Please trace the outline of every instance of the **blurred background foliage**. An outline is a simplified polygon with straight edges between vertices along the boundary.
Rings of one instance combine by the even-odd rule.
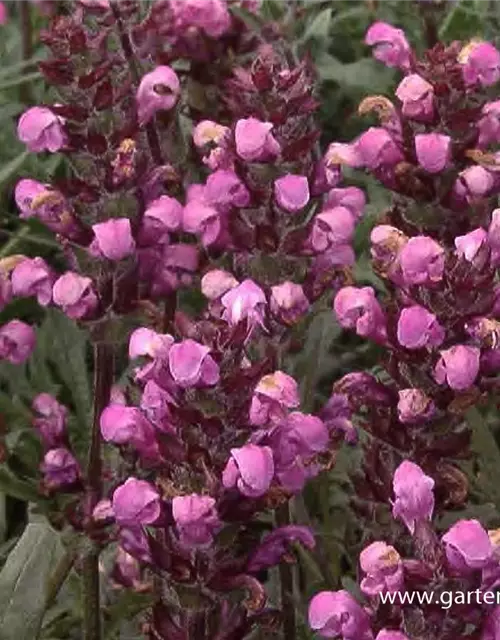
[[[18,367],[0,363],[0,640],[67,639],[80,638],[79,578],[72,568],[77,540],[66,534],[55,537],[42,514],[50,513],[50,500],[37,494],[40,447],[30,425],[30,406],[33,396],[42,391],[53,393],[72,410],[70,428],[77,450],[84,451],[91,403],[91,379],[89,347],[85,334],[56,311],[42,312],[32,300],[16,301],[0,314],[1,323],[18,316],[40,325],[36,352],[28,364]],[[500,2],[493,0],[366,0],[262,0],[262,21],[240,12],[251,28],[261,28],[263,21],[278,20],[296,57],[310,56],[317,68],[320,104],[319,117],[323,148],[332,141],[349,141],[368,125],[367,118],[356,115],[358,103],[367,95],[382,94],[391,97],[398,75],[372,59],[362,37],[373,20],[383,20],[403,29],[418,52],[440,40],[446,43],[478,37],[500,44]],[[16,121],[27,106],[55,101],[36,67],[45,54],[38,35],[46,19],[38,5],[25,2],[7,2],[8,18],[0,33],[0,259],[11,254],[41,255],[55,265],[62,265],[61,252],[51,233],[35,221],[20,222],[13,199],[13,187],[22,176],[50,183],[68,171],[62,156],[27,154],[16,135]],[[293,506],[295,521],[312,524],[318,535],[318,547],[313,557],[300,552],[297,580],[296,606],[303,639],[311,637],[304,619],[308,598],[321,587],[355,589],[356,558],[362,535],[349,506],[350,484],[349,474],[359,462],[360,449],[343,449],[332,471],[314,480]],[[340,329],[329,310],[320,311],[312,318],[303,347],[286,365],[301,381],[305,409],[314,411],[326,401],[333,381],[352,370],[378,370],[379,349]],[[347,182],[366,188],[369,201],[366,218],[358,230],[355,245],[358,258],[354,276],[358,283],[382,286],[369,267],[368,238],[370,229],[388,204],[388,194],[373,181],[359,173],[347,176]],[[106,623],[106,638],[139,639],[137,625],[127,622],[149,602],[145,594],[112,594],[107,584],[103,611]],[[493,472],[500,467],[500,452],[494,433],[498,426],[495,410],[484,416],[476,414],[482,436],[478,445]],[[495,521],[497,505],[487,504],[480,508],[472,505],[468,515],[479,513],[486,522]],[[272,595],[275,576],[270,575],[269,586]],[[39,581],[50,591],[47,601]],[[480,489],[476,501],[485,503]]]

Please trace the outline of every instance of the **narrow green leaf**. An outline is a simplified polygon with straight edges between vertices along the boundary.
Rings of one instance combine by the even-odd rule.
[[[477,484],[485,497],[495,504],[496,508],[500,511],[500,484],[498,481],[498,476],[500,468],[500,451],[497,443],[488,425],[480,412],[476,407],[471,407],[466,413],[467,420],[472,430],[472,451],[477,455],[477,463],[479,470],[476,477]]]
[[[29,154],[29,150],[25,150],[5,165],[0,170],[0,188],[4,186],[4,184],[10,180],[13,176],[17,174],[26,160]],[[8,254],[4,248],[0,255],[3,256]]]
[[[0,465],[0,491],[15,498],[28,502],[38,502],[46,500],[38,492],[36,485],[19,479],[4,465]]]
[[[304,44],[310,41],[310,40],[323,41],[327,40],[329,36],[332,20],[332,15],[333,11],[332,8],[326,8],[318,13],[314,19],[310,23],[306,29],[301,39]]]
[[[46,523],[29,523],[0,573],[0,640],[34,640],[38,637],[46,607],[46,587],[48,578],[53,567],[64,552],[58,534]]]
[[[32,72],[34,73],[27,74],[23,76],[18,76],[8,80],[0,84],[0,91],[6,90],[28,82],[32,82],[41,78],[42,78],[42,74],[39,72]]]

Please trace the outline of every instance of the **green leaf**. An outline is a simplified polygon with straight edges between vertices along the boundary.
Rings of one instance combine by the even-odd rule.
[[[14,176],[18,174],[19,171],[29,155],[29,151],[25,150],[5,165],[0,170],[0,188]],[[3,250],[0,255],[7,255]]]
[[[15,498],[28,502],[38,502],[43,501],[46,499],[39,494],[36,485],[29,482],[18,479],[5,465],[0,465],[0,491]]]
[[[374,93],[384,93],[391,87],[394,75],[392,71],[384,67],[379,63],[371,58],[364,58],[352,63],[344,64],[333,56],[327,53],[323,53],[316,62],[316,64],[320,77],[324,81],[333,81],[342,86],[349,88],[353,88]]]
[[[144,610],[152,605],[154,601],[154,595],[150,593],[138,593],[130,591],[124,591],[119,597],[117,601],[108,608],[105,615],[106,621],[104,631],[104,636],[105,640],[112,640],[122,637],[121,633],[117,635],[120,631],[120,627],[125,620],[130,620]]]
[[[8,80],[0,84],[0,91],[12,88],[25,83],[34,81],[42,78],[42,74],[39,72],[32,72],[34,73],[27,74],[23,76],[18,76]]]
[[[29,523],[0,573],[0,639],[5,640],[34,640],[39,635],[46,607],[46,586],[51,570],[64,551],[58,535],[47,523]]]
[[[307,27],[301,39],[304,44],[312,40],[319,41],[325,41],[329,38],[332,21],[332,15],[333,11],[332,8],[326,8],[318,13],[314,19],[310,23]]]
[[[466,415],[467,420],[472,430],[472,441],[471,445],[472,451],[476,454],[478,470],[476,477],[477,484],[486,499],[494,503],[498,511],[500,511],[500,484],[498,481],[498,475],[500,467],[500,450],[496,441],[489,427],[481,413],[475,406],[467,410]]]

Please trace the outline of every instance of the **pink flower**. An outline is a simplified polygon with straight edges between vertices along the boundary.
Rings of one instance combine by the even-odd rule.
[[[396,470],[393,479],[393,488],[395,496],[392,512],[395,519],[402,520],[412,535],[418,522],[432,519],[434,508],[434,496],[433,491],[435,483],[433,479],[425,474],[419,466],[405,459]]]
[[[454,390],[461,391],[470,388],[473,384],[479,372],[480,354],[480,349],[465,345],[456,345],[448,349],[440,352],[441,357],[436,366],[434,372],[434,377],[439,384],[447,383]]]
[[[433,416],[436,410],[433,402],[422,390],[415,388],[409,388],[398,391],[399,399],[397,407],[399,421],[405,424],[411,424],[425,421]]]
[[[416,236],[409,239],[401,251],[399,259],[405,285],[411,285],[418,284],[422,285],[440,281],[443,276],[445,260],[445,253],[443,248],[431,238],[426,236]]]
[[[315,547],[315,539],[311,530],[307,526],[293,525],[287,525],[276,529],[264,537],[259,547],[250,556],[247,568],[249,572],[256,573],[279,564],[283,557],[289,553],[292,543],[300,542],[305,548],[312,549]]]
[[[500,209],[494,209],[491,215],[491,221],[488,229],[487,242],[491,250],[491,261],[493,265],[497,265],[500,261]]]
[[[197,148],[201,148],[211,143],[218,145],[231,133],[229,128],[209,120],[203,120],[196,125],[193,131],[193,142]]]
[[[64,119],[54,114],[49,108],[36,106],[29,109],[22,115],[18,123],[17,131],[19,139],[33,152],[38,152],[45,151],[56,152],[66,145],[66,135],[63,127],[64,123]]]
[[[454,197],[459,203],[462,201],[469,203],[484,197],[491,191],[495,184],[495,179],[491,172],[477,164],[466,169],[459,173],[452,192]]]
[[[239,119],[235,128],[235,137],[236,151],[239,157],[248,162],[263,162],[278,156],[281,150],[280,146],[271,133],[274,125],[270,122],[263,122],[255,118]]]
[[[218,269],[210,271],[204,275],[201,281],[201,290],[204,296],[210,300],[216,300],[224,295],[225,293],[239,284],[235,277],[230,273],[226,271]]]
[[[142,525],[150,525],[159,520],[161,513],[161,501],[160,496],[156,490],[149,482],[130,477],[114,491],[112,498],[112,507],[117,523],[124,526],[136,527]]]
[[[386,322],[385,315],[380,305],[375,296],[374,288],[370,287],[357,288],[358,287],[348,287],[343,287],[337,294],[334,301],[334,311],[338,321],[341,326],[348,329],[355,329],[357,334],[364,337],[368,337],[378,340],[384,340],[386,335]]]
[[[409,349],[417,349],[425,347],[433,347],[437,346],[443,342],[445,336],[445,332],[443,328],[439,323],[436,316],[423,307],[418,305],[414,305],[403,309],[398,320],[397,333],[398,340],[401,345]]]
[[[34,427],[39,431],[45,446],[49,448],[55,447],[63,441],[66,433],[66,423],[68,415],[68,410],[62,405],[51,395],[47,393],[40,393],[34,399],[32,405],[33,410],[38,414],[33,423]]]
[[[153,245],[168,239],[168,233],[179,229],[182,222],[182,205],[174,198],[164,195],[149,203],[144,213],[140,235],[140,241],[141,245]]]
[[[230,29],[231,23],[231,18],[226,3],[222,0],[170,0],[170,6],[173,12],[176,23],[177,32],[181,34],[193,27],[202,30],[210,37],[215,38],[219,38]]]
[[[500,54],[496,48],[491,44],[487,42],[473,41],[465,46],[460,53],[458,59],[462,66],[463,77],[466,85],[474,85],[478,83],[486,87],[494,84],[500,79]]]
[[[393,167],[405,158],[399,146],[387,130],[380,127],[370,127],[367,131],[361,134],[355,143],[355,149],[358,157],[360,158],[362,165],[371,170],[377,169],[381,167]]]
[[[493,553],[493,547],[487,532],[477,520],[460,520],[448,530],[442,539],[444,545],[447,558],[449,564],[453,569],[461,574],[467,574],[479,569],[483,569],[488,565]]]
[[[44,483],[49,489],[56,489],[70,486],[78,480],[80,475],[80,471],[79,464],[69,450],[63,447],[51,449],[45,454],[41,467]]]
[[[101,414],[100,419],[100,429],[103,439],[107,442],[111,442],[117,445],[125,445],[130,444],[143,454],[145,454],[154,448],[155,442],[154,428],[151,424],[137,407],[131,407],[116,403],[112,403],[105,408]]]
[[[194,199],[184,207],[182,218],[183,222],[182,226],[186,232],[195,234],[201,236],[202,244],[207,247],[214,243],[218,238],[222,229],[220,212],[215,208]]]
[[[275,423],[286,417],[288,409],[299,407],[300,401],[297,382],[290,376],[281,371],[277,371],[263,377],[257,385],[254,391],[251,404],[249,418],[251,424],[257,426],[262,426],[271,423]]]
[[[458,256],[474,265],[478,268],[482,268],[488,259],[489,258],[488,239],[488,234],[484,229],[479,228],[463,236],[459,236],[455,238],[455,244]]]
[[[26,259],[19,263],[14,269],[11,276],[12,290],[14,296],[27,297],[36,296],[38,303],[43,306],[49,305],[52,299],[52,289],[53,275],[52,271],[44,260],[39,257],[32,259]]]
[[[270,307],[272,314],[283,323],[290,326],[298,322],[307,312],[310,306],[309,301],[305,294],[301,285],[287,281],[279,285],[271,287]]]
[[[245,185],[234,171],[219,169],[210,175],[207,180],[204,194],[208,202],[212,205],[218,207],[225,211],[234,206],[240,208],[248,206],[250,202],[250,194]]]
[[[403,564],[400,556],[394,547],[388,545],[382,541],[376,541],[371,544],[362,551],[360,555],[360,566],[365,575],[361,582],[360,587],[363,592],[369,596],[373,596],[383,593],[393,593],[403,590],[404,586]]]
[[[178,76],[171,67],[163,65],[158,67],[143,77],[137,90],[136,99],[139,122],[142,125],[147,124],[155,115],[159,111],[166,111],[170,110],[175,106],[180,95],[181,88]]]
[[[308,179],[304,176],[288,174],[274,181],[274,192],[276,201],[281,208],[289,212],[298,212],[306,206],[310,197]]]
[[[170,371],[173,378],[178,385],[183,388],[214,386],[219,380],[219,366],[209,354],[211,349],[191,339],[186,339],[170,348],[168,356]]]
[[[417,120],[427,121],[431,119],[434,113],[434,91],[433,86],[417,74],[410,74],[403,79],[396,90],[396,95],[402,103],[402,112],[404,116]]]
[[[146,327],[142,327],[137,329],[131,334],[129,342],[129,358],[134,359],[143,356],[148,356],[154,359],[163,359],[167,358],[170,349],[174,342],[174,338],[169,334],[160,334]]]
[[[411,54],[411,49],[409,44],[403,31],[383,22],[375,22],[368,30],[365,37],[365,43],[370,46],[375,46],[373,53],[374,57],[385,64],[389,67],[397,67],[406,71],[410,66]]]
[[[330,249],[342,246],[347,244],[351,241],[354,234],[356,223],[356,219],[351,209],[341,206],[336,207],[323,211],[315,216],[312,228],[307,243],[314,252],[321,253],[325,252]]]
[[[317,594],[311,601],[309,605],[308,619],[310,627],[321,636],[327,638],[341,638],[345,640],[372,640],[373,636],[370,629],[370,618],[368,614],[354,599],[346,590],[336,592],[324,591]]]
[[[0,328],[0,358],[5,359],[14,364],[21,364],[29,358],[35,346],[36,336],[32,327],[19,320],[12,320]]]
[[[500,143],[500,100],[489,102],[484,105],[481,112],[482,113],[482,117],[477,124],[479,135],[477,146],[480,148],[487,148],[491,143]]]
[[[232,326],[238,325],[241,321],[246,320],[250,331],[257,325],[263,326],[263,322],[266,303],[266,298],[264,292],[251,280],[247,279],[240,284],[226,292],[221,298],[221,302],[224,308],[223,319]]]
[[[130,220],[126,218],[118,218],[114,219],[110,219],[105,222],[99,223],[92,226],[95,235],[95,239],[93,244],[96,252],[100,255],[112,261],[119,261],[133,254],[135,249],[135,242],[132,236]]]
[[[389,225],[379,225],[373,228],[370,236],[371,246],[371,254],[376,270],[387,276],[392,280],[397,283],[401,282],[401,272],[399,258],[401,251],[408,241],[408,237],[403,232],[396,228]]]
[[[228,488],[237,487],[241,494],[247,497],[256,498],[265,494],[268,490],[271,484],[274,474],[274,465],[272,452],[270,448],[266,446],[262,447],[254,444],[248,444],[236,449],[231,449],[231,456],[224,469],[222,479],[224,487]]]
[[[54,304],[60,307],[67,316],[73,319],[83,318],[90,315],[97,308],[98,300],[93,285],[93,281],[87,277],[83,277],[76,273],[72,272],[68,272],[57,279],[53,286],[52,292]]]
[[[221,525],[217,512],[215,500],[209,496],[203,496],[195,494],[184,496],[177,496],[173,498],[172,505],[173,516],[176,524],[176,528],[182,545],[188,548],[206,548],[212,544],[214,534],[220,529]]]
[[[0,2],[0,24],[3,25],[7,23],[8,19],[8,14],[6,6],[4,2]]]
[[[344,188],[332,188],[328,193],[324,205],[324,210],[332,209],[338,207],[343,207],[349,209],[353,214],[356,220],[362,219],[364,209],[366,205],[366,197],[363,191],[356,187],[346,187]]]
[[[421,167],[429,173],[435,174],[441,172],[447,165],[450,159],[451,149],[451,138],[446,135],[435,133],[417,134],[415,137],[415,147],[418,161]]]
[[[376,636],[375,640],[410,640],[410,638],[402,632],[385,629],[383,629]]]

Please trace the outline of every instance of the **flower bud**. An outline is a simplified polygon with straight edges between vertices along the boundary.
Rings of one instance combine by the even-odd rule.
[[[264,162],[272,159],[279,155],[281,149],[279,144],[271,133],[274,125],[270,122],[263,122],[255,118],[239,119],[235,128],[235,138],[236,150],[239,157],[248,162]]]
[[[421,167],[429,173],[433,174],[441,172],[449,164],[451,149],[451,138],[446,135],[435,133],[417,134],[415,137],[415,146],[417,159]]]
[[[174,344],[169,351],[168,358],[171,375],[175,382],[181,387],[185,389],[195,387],[204,387],[216,385],[219,380],[219,367],[215,361],[209,354],[211,349],[191,339],[187,339],[178,344]]]
[[[314,596],[309,605],[308,618],[310,627],[321,636],[329,638],[341,638],[345,640],[371,640],[373,636],[370,629],[370,617],[366,610],[357,603],[348,591],[343,590],[335,592],[325,591],[321,592]]]
[[[433,479],[425,474],[419,466],[405,459],[396,470],[393,479],[393,488],[395,496],[392,512],[395,519],[402,520],[412,535],[415,531],[416,525],[419,521],[431,520],[434,509],[434,496],[433,491],[435,483]]]
[[[52,286],[53,276],[52,271],[43,258],[38,257],[31,259],[26,259],[16,265],[11,275],[12,291],[14,296],[26,297],[35,296],[39,304],[43,306],[49,305],[52,299]]]
[[[247,497],[256,498],[265,494],[268,490],[271,484],[274,474],[274,464],[272,450],[266,446],[262,447],[254,444],[247,444],[240,448],[231,449],[231,456],[227,463],[223,473],[222,479],[224,487],[228,488],[237,487],[241,494]]]
[[[248,562],[247,570],[253,574],[277,565],[287,556],[289,549],[293,543],[299,543],[308,549],[314,549],[315,545],[315,539],[313,533],[309,527],[297,525],[288,525],[276,529],[264,537],[261,543],[251,555]]]
[[[362,551],[360,555],[360,565],[362,570],[366,575],[362,580],[360,586],[362,592],[368,596],[373,596],[383,593],[392,593],[404,590],[403,564],[400,556],[394,547],[388,545],[382,541],[376,541],[371,544]]]
[[[418,236],[410,238],[401,251],[399,258],[403,278],[406,285],[411,285],[418,284],[422,285],[440,281],[443,276],[445,260],[445,253],[443,248],[431,238],[426,236]]]
[[[351,241],[354,234],[355,228],[356,220],[351,210],[345,207],[339,206],[319,213],[315,216],[310,235],[307,242],[313,251],[318,253],[322,253],[332,248],[347,244]]]
[[[309,301],[305,295],[302,286],[288,281],[271,288],[270,308],[272,313],[282,322],[286,325],[291,326],[300,320],[307,312],[310,306]]]
[[[484,87],[490,86],[496,83],[500,77],[500,53],[491,43],[474,40],[463,48],[459,55],[458,60],[462,66],[462,71],[465,84],[470,86],[478,83]]]
[[[69,450],[63,447],[51,449],[45,454],[41,467],[44,483],[49,489],[57,489],[71,486],[79,479],[80,473],[79,464]]]
[[[56,152],[66,145],[66,135],[63,127],[64,123],[64,119],[54,114],[49,108],[36,106],[29,109],[22,115],[18,123],[17,132],[19,138],[28,148],[32,152],[38,152],[45,151]]]
[[[130,221],[126,218],[117,218],[115,219],[110,219],[105,222],[99,223],[92,226],[95,235],[95,239],[91,246],[91,251],[93,250],[97,255],[113,261],[119,261],[133,254],[135,249],[135,242],[132,236]]]
[[[382,168],[393,167],[404,159],[404,155],[396,142],[386,129],[378,127],[370,127],[367,131],[361,134],[355,143],[355,148],[363,166],[371,170]]]
[[[68,415],[68,410],[55,399],[54,397],[47,393],[41,393],[34,398],[32,405],[33,410],[39,415],[33,421],[34,426],[39,432],[44,444],[48,448],[54,448],[64,440],[66,432],[66,423]]]
[[[212,38],[219,38],[228,31],[231,25],[231,18],[226,3],[222,0],[170,0],[170,6],[174,16],[177,34],[187,33],[189,29],[196,28],[205,32],[205,34]]]
[[[255,426],[262,426],[271,423],[276,423],[285,417],[288,409],[299,407],[300,401],[297,382],[290,376],[281,371],[277,371],[272,374],[268,374],[261,379],[255,388],[252,398],[249,417],[250,423]]]
[[[374,46],[373,55],[376,59],[382,62],[389,67],[397,67],[403,70],[407,70],[410,66],[411,52],[410,46],[403,31],[383,22],[376,22],[370,26],[365,37],[365,43],[370,46]]]
[[[334,301],[334,312],[339,323],[343,328],[350,329],[354,329],[359,336],[368,337],[378,341],[384,341],[386,336],[386,322],[385,315],[380,305],[375,296],[374,288],[370,287],[357,288],[348,286],[341,289],[337,294]]]
[[[396,95],[402,103],[402,114],[408,118],[425,122],[431,120],[434,114],[434,91],[433,86],[417,74],[410,74],[403,79],[396,89]]]
[[[21,321],[17,320],[13,320],[0,328],[0,358],[5,359],[14,364],[21,364],[30,357],[35,346],[36,336],[32,327]]]
[[[151,72],[147,74],[142,78],[137,91],[136,99],[139,123],[141,125],[147,124],[155,115],[159,111],[167,111],[172,109],[175,105],[179,97],[181,89],[179,79],[177,75],[170,66],[159,66]]]
[[[446,383],[453,389],[457,391],[462,391],[470,388],[473,384],[479,372],[480,352],[478,348],[465,345],[456,345],[448,349],[440,352],[441,357],[436,366],[434,372],[434,376],[439,385]]]
[[[76,273],[72,272],[67,272],[57,279],[53,286],[52,293],[54,304],[58,306],[69,318],[76,319],[83,318],[91,315],[98,305],[98,301],[91,278],[83,277]]]
[[[215,500],[209,496],[203,496],[196,494],[192,494],[187,496],[178,496],[173,498],[172,505],[173,517],[176,524],[176,528],[181,544],[185,547],[192,549],[209,547],[213,541],[213,537],[222,526],[218,517]]]
[[[433,402],[422,390],[415,388],[404,389],[399,391],[399,399],[397,407],[399,421],[405,424],[410,424],[422,422],[427,420],[433,416],[436,410]]]
[[[149,482],[130,477],[114,491],[112,498],[112,507],[118,525],[131,526],[152,525],[156,523],[160,518],[162,510],[160,496],[157,491]]]
[[[434,347],[439,345],[443,342],[445,335],[445,330],[439,323],[436,316],[423,307],[418,305],[413,305],[402,310],[398,320],[397,331],[397,337],[400,344],[409,349],[418,349],[426,347]]]
[[[294,213],[303,209],[309,201],[310,197],[308,179],[304,176],[288,174],[274,181],[274,194],[277,203],[283,210]]]
[[[246,319],[249,327],[249,333],[257,325],[263,326],[264,315],[267,302],[264,292],[251,280],[247,279],[240,284],[226,292],[221,298],[221,302],[224,308],[223,318],[229,325],[234,326],[238,325],[241,321]]]
[[[447,559],[450,567],[461,574],[468,574],[475,570],[482,569],[488,565],[493,553],[493,547],[487,532],[477,520],[460,520],[448,530],[442,539],[445,549]]]

